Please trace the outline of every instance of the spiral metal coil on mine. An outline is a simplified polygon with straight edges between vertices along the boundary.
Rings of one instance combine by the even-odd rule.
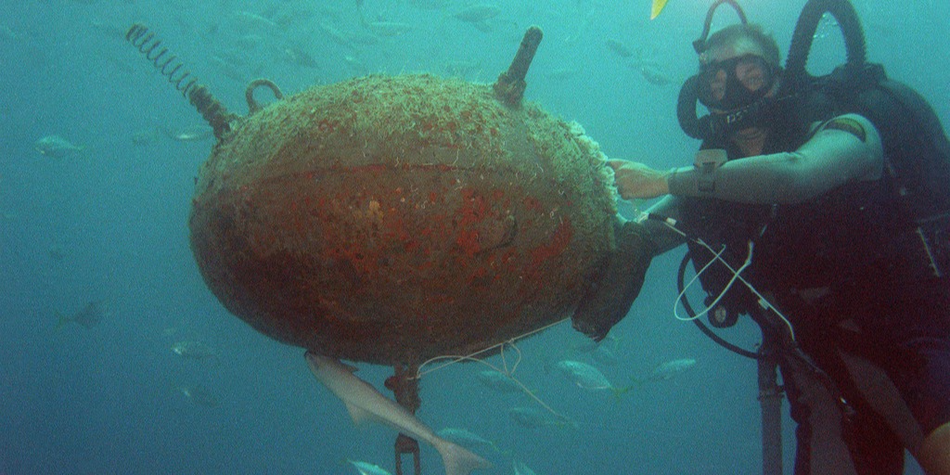
[[[188,70],[184,69],[183,63],[179,60],[177,55],[172,54],[168,49],[162,46],[162,41],[144,25],[136,23],[132,25],[126,34],[126,39],[141,52],[170,83],[187,98],[197,83],[197,79]]]

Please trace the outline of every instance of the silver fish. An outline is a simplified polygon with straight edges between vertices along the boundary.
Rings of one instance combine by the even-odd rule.
[[[200,341],[179,341],[171,346],[171,351],[183,358],[200,360],[217,357],[216,352],[208,345]]]
[[[576,385],[584,389],[593,390],[614,390],[615,388],[603,374],[596,368],[588,364],[582,362],[570,360],[563,360],[555,364],[555,368]]]
[[[205,387],[199,384],[180,386],[177,389],[192,402],[197,405],[207,407],[217,407],[220,403],[218,399]]]
[[[331,40],[340,45],[350,48],[355,49],[356,47],[350,36],[345,32],[339,29],[327,22],[323,21],[318,24],[318,28]]]
[[[689,358],[684,358],[682,359],[677,359],[665,362],[655,367],[651,374],[646,377],[643,381],[656,381],[667,380],[690,369],[696,364],[696,360]]]
[[[279,25],[268,19],[254,13],[243,11],[238,11],[231,14],[230,18],[234,23],[236,32],[246,34],[257,31],[272,33],[280,29]]]
[[[369,420],[384,424],[406,435],[426,442],[435,447],[442,457],[447,475],[466,475],[475,469],[492,467],[489,462],[460,446],[438,436],[426,425],[403,407],[380,393],[372,386],[354,375],[356,368],[346,365],[335,359],[319,355],[308,351],[306,357],[311,371],[320,382],[344,402],[355,424]]]
[[[313,69],[319,69],[319,64],[313,56],[305,49],[301,47],[292,45],[283,50],[283,58],[289,62],[302,67]]]
[[[485,386],[499,393],[508,393],[523,392],[524,390],[514,379],[504,374],[494,370],[483,370],[476,373],[476,378]]]
[[[567,424],[567,422],[552,418],[550,414],[534,407],[513,407],[507,411],[510,418],[519,425],[526,428],[533,429],[555,426],[562,426]]]
[[[34,144],[35,150],[41,154],[53,158],[63,158],[75,154],[84,150],[85,146],[77,146],[66,139],[57,135],[47,135],[37,140]]]
[[[639,65],[631,67],[640,73],[646,81],[653,85],[660,86],[670,85],[675,80],[656,66],[648,63],[643,63]]]
[[[501,8],[497,6],[489,4],[477,4],[468,7],[452,15],[452,17],[464,22],[475,23],[484,21],[493,18],[502,12]]]
[[[207,126],[194,126],[174,131],[166,129],[165,130],[166,135],[176,141],[187,142],[201,141],[213,138],[213,129]]]
[[[134,133],[131,138],[133,144],[137,146],[144,146],[155,142],[158,137],[158,130],[155,128],[149,128],[140,130]]]

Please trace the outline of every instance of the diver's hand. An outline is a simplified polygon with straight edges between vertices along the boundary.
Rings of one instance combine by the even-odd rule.
[[[615,183],[621,197],[626,200],[637,199],[650,199],[669,194],[669,188],[667,180],[669,172],[653,169],[642,163],[616,159],[608,159],[607,164],[615,170]]]

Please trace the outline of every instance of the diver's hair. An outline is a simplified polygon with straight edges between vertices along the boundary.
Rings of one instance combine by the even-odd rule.
[[[777,42],[771,34],[765,32],[761,26],[757,24],[733,24],[718,31],[712,34],[706,42],[706,50],[723,45],[733,43],[741,38],[747,38],[759,45],[765,55],[764,59],[776,66],[780,65],[780,52]]]

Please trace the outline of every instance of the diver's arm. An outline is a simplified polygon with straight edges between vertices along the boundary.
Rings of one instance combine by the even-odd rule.
[[[665,172],[652,169],[641,163],[618,160],[608,160],[608,164],[615,169],[615,179],[620,195],[625,199],[643,198],[648,199],[668,194],[687,197],[709,197],[744,203],[770,204],[777,203],[788,204],[802,202],[849,182],[879,179],[883,170],[883,153],[879,135],[873,125],[861,116],[848,114],[829,121],[806,143],[794,152],[749,157],[724,163],[711,174],[704,174],[694,167],[684,167]],[[856,130],[846,131],[848,125],[857,126]]]
[[[764,204],[791,204],[806,201],[849,182],[878,179],[883,171],[883,150],[878,132],[868,120],[858,115],[848,114],[829,121],[807,142],[794,152],[763,155],[728,161],[717,168],[710,177],[694,167],[676,168],[665,176],[669,193],[676,196],[699,197],[710,197],[736,202]]]

